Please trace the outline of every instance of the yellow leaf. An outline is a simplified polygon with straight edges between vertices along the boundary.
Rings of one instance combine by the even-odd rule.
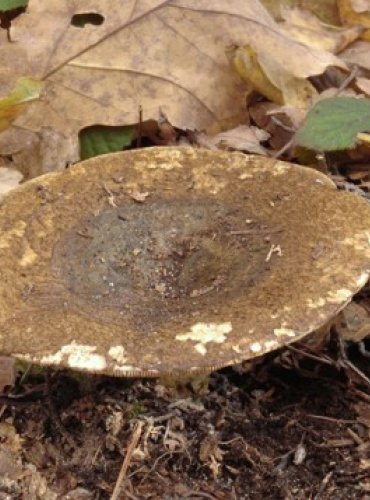
[[[12,92],[6,97],[0,100],[0,132],[9,127],[10,125],[20,113],[25,103],[39,98],[43,86],[42,82],[27,78],[20,78],[17,82]]]
[[[271,83],[263,71],[258,61],[257,54],[251,47],[246,45],[246,46],[234,49],[231,49],[227,52],[231,62],[239,75],[247,84],[270,100],[276,103],[282,104],[284,103],[283,99],[282,92]]]
[[[258,54],[249,46],[245,46],[229,50],[228,56],[232,64],[240,76],[247,84],[272,101],[278,104],[290,106],[300,109],[308,109],[317,95],[316,90],[307,79],[298,77],[289,72],[283,60],[277,57],[276,54],[265,51]]]
[[[306,10],[296,8],[294,9],[282,9],[282,16],[285,21],[279,25],[291,36],[306,45],[326,50],[333,53],[337,53],[341,51],[363,34],[364,28],[360,26],[339,27],[326,24],[320,21],[318,17]]]

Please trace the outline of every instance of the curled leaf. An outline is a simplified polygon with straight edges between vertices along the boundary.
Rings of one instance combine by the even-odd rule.
[[[241,78],[252,88],[260,93],[275,103],[305,109],[309,108],[317,94],[316,90],[310,82],[305,78],[297,77],[286,68],[284,61],[273,53],[267,51],[258,53],[249,45],[229,50],[228,55],[229,59]]]

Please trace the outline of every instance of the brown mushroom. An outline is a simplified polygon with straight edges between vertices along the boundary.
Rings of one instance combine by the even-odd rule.
[[[43,365],[51,365],[119,376],[151,376],[205,372],[257,356],[299,339],[321,326],[340,311],[368,279],[370,268],[370,208],[367,202],[354,195],[338,191],[327,177],[314,170],[265,158],[234,153],[183,148],[152,148],[109,155],[88,160],[63,172],[51,173],[27,182],[6,196],[0,207],[0,352]]]

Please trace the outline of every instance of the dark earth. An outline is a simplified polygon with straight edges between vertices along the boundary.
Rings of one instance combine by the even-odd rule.
[[[87,376],[65,371],[30,371],[7,395],[3,395],[0,428],[0,499],[111,499],[126,454],[131,453],[117,498],[132,499],[365,499],[370,498],[370,389],[367,344],[342,343],[332,328],[327,344],[317,353],[304,343],[266,356],[251,364],[223,370],[210,375],[208,394],[191,384],[171,388],[156,379],[121,379]],[[129,451],[138,421],[141,425],[137,446]]]

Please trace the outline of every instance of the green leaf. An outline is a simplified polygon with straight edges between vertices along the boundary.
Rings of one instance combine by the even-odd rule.
[[[4,12],[16,9],[20,7],[25,7],[29,4],[28,3],[29,0],[0,0],[0,11]]]
[[[80,150],[81,159],[86,159],[91,157],[113,152],[120,151],[130,146],[136,135],[136,127],[132,126],[114,126],[94,125],[83,129],[79,132]]]
[[[344,150],[349,148],[353,148],[356,144],[356,137],[359,132],[370,132],[370,100],[365,98],[338,97],[321,100],[311,109],[302,125],[298,130],[295,137],[296,144],[317,151],[325,151]]]

